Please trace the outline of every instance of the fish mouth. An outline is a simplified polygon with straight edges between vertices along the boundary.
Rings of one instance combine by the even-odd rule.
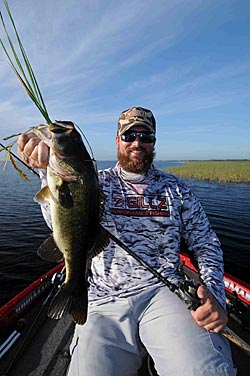
[[[49,126],[49,130],[53,133],[58,134],[65,133],[69,133],[75,129],[74,124],[73,122],[69,121],[67,121],[55,120],[55,122],[50,124]]]

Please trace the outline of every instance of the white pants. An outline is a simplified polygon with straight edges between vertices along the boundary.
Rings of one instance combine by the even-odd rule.
[[[157,373],[161,376],[214,376],[236,376],[236,370],[232,363],[230,346],[227,340],[221,335],[208,332],[196,324],[185,304],[173,293],[165,287],[152,287],[128,298],[117,298],[112,302],[90,308],[87,321],[84,326],[77,325],[71,347],[72,358],[67,376],[136,376],[141,364],[141,341],[153,359]]]

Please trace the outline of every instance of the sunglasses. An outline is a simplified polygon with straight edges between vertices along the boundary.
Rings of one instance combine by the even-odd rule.
[[[139,137],[141,142],[144,143],[152,143],[156,141],[155,136],[153,133],[139,132],[134,131],[130,132],[127,132],[121,135],[121,140],[125,142],[133,142],[135,141],[137,137]]]

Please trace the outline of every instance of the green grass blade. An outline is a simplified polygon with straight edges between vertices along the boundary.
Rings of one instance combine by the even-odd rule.
[[[31,89],[32,89],[27,78],[25,73],[22,67],[22,65],[15,50],[14,46],[9,35],[7,31],[6,25],[5,25],[3,17],[0,11],[0,16],[3,27],[12,52],[15,60],[19,69],[20,70],[27,85]],[[15,68],[15,65],[9,54],[6,49],[2,40],[0,38],[1,44],[5,52],[12,67]]]
[[[23,46],[20,38],[13,18],[10,11],[7,0],[4,0],[4,4],[6,8],[9,17],[14,30],[18,44],[28,75],[28,77],[20,60],[7,30],[7,29],[2,15],[0,11],[0,17],[6,37],[8,41],[10,49],[13,55],[12,59],[8,51],[1,38],[0,39],[0,43],[3,49],[12,68],[29,96],[34,103],[42,114],[48,124],[52,123],[51,122],[41,92],[33,70]]]
[[[38,103],[36,97],[34,94],[31,87],[26,84],[26,83],[21,76],[13,63],[11,58],[8,53],[1,39],[0,42],[9,60],[9,62],[13,70],[16,75],[27,93],[31,99],[36,105],[39,110],[42,114],[48,123],[48,124],[51,123],[51,122],[47,114],[47,112],[39,102]]]
[[[18,33],[17,30],[14,20],[11,14],[10,9],[6,0],[4,0],[5,6],[12,24],[19,46],[21,52],[23,57],[24,63],[25,61],[26,68],[29,74],[29,76],[32,82],[32,86],[35,92],[37,98],[44,106],[45,108],[45,105],[43,101],[41,93],[39,89],[38,84],[35,77],[33,70],[29,61],[26,53]]]

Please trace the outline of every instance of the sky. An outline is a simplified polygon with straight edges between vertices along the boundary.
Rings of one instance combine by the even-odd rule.
[[[124,110],[134,105],[151,109],[157,121],[156,160],[234,159],[250,159],[250,0],[56,0],[9,0],[9,5],[24,47],[33,68],[51,120],[71,120],[81,127],[91,146],[96,160],[115,160],[117,152],[115,144],[118,116]],[[25,131],[31,127],[44,122],[41,114],[29,98],[8,64],[0,45],[0,141],[11,134]],[[9,32],[13,35],[3,1],[0,0],[0,8]],[[7,45],[2,26],[0,24],[0,36]]]

